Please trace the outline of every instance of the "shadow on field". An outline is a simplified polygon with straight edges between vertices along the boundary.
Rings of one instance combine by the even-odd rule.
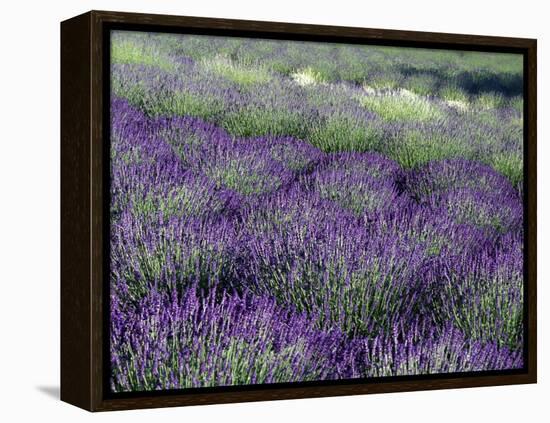
[[[487,70],[464,70],[456,74],[449,74],[448,69],[420,69],[414,66],[406,64],[397,66],[398,70],[404,78],[413,77],[424,77],[431,80],[436,90],[443,88],[442,81],[454,81],[462,90],[471,95],[478,95],[486,93],[498,92],[507,97],[511,97],[521,95],[523,91],[523,73],[504,73]]]

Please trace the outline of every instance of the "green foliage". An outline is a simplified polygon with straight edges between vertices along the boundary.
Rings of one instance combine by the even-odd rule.
[[[512,183],[515,187],[519,187],[523,182],[523,156],[517,152],[509,151],[511,152],[502,152],[494,154],[490,159],[490,163],[488,163],[494,167],[494,169],[506,176]]]
[[[344,115],[341,116],[333,115],[320,125],[313,128],[308,139],[312,144],[325,152],[360,151],[360,152],[377,150],[383,137],[383,133],[381,129],[377,127],[363,125],[352,118]]]
[[[282,109],[272,110],[253,107],[246,107],[237,111],[228,113],[224,118],[221,125],[232,135],[243,137],[270,135],[289,135],[301,138],[305,138],[308,124],[298,113]]]
[[[342,260],[333,257],[322,263],[324,271],[319,273],[319,263],[309,260],[299,259],[299,264],[290,269],[274,267],[267,262],[261,272],[263,288],[282,303],[290,303],[300,311],[311,313],[313,304],[318,313],[316,324],[322,328],[338,326],[345,332],[352,336],[361,335],[373,335],[383,332],[389,332],[394,316],[391,304],[397,304],[407,287],[396,282],[396,275],[407,270],[397,259],[390,272],[382,272],[382,264],[378,258],[372,257],[365,258],[365,264],[360,270],[351,271]],[[369,322],[375,322],[374,326],[367,326]]]
[[[496,342],[502,347],[507,347],[513,350],[520,346],[522,338],[523,300],[513,300],[519,294],[522,298],[523,288],[523,278],[521,274],[502,271],[496,271],[493,275],[484,270],[480,272],[475,271],[468,275],[458,277],[452,274],[442,281],[439,294],[443,302],[450,298],[454,298],[456,304],[451,314],[446,306],[442,308],[446,311],[437,314],[454,321],[458,328],[462,330],[465,335],[481,342]]]
[[[511,98],[509,102],[509,105],[518,112],[522,114],[523,114],[524,105],[523,96],[516,96],[512,98]]]
[[[504,226],[502,220],[502,216],[496,215],[491,211],[479,206],[479,203],[475,201],[475,199],[467,196],[459,202],[447,203],[447,209],[449,213],[458,224],[469,224],[480,227],[491,227],[498,231],[504,230]]]
[[[198,117],[208,120],[212,120],[218,118],[224,111],[224,106],[222,100],[206,96],[201,96],[187,92],[174,92],[174,93],[163,96],[150,111],[150,115],[179,115],[184,116],[186,115]]]
[[[145,99],[147,95],[147,90],[143,82],[131,83],[125,81],[121,78],[112,78],[111,82],[112,90],[113,94],[119,97],[127,99],[129,103],[133,105],[143,109],[145,103]]]
[[[241,160],[235,160],[226,166],[219,168],[215,167],[206,171],[206,173],[211,179],[217,183],[219,187],[224,186],[244,195],[261,194],[272,190],[280,185],[280,179],[274,176],[266,177],[265,171],[262,171],[261,166],[257,169],[256,168],[250,169],[250,163],[254,158],[247,157]]]
[[[425,164],[433,160],[439,160],[456,157],[470,157],[470,153],[467,148],[456,139],[449,138],[441,134],[426,134],[416,130],[404,132],[405,133],[387,143],[384,147],[384,152],[391,158],[405,168],[416,168]]]
[[[292,78],[299,84],[304,86],[307,85],[312,85],[326,82],[321,73],[317,71],[310,67],[305,68],[291,74]]]
[[[167,192],[155,193],[150,192],[145,195],[134,195],[132,198],[132,206],[135,213],[144,218],[161,212],[166,217],[175,216],[179,217],[200,215],[208,205],[208,198],[204,197],[200,197],[188,187],[184,186],[180,186]]]
[[[129,40],[125,41],[115,42],[111,44],[111,59],[113,63],[130,64],[139,64],[159,67],[164,70],[170,70],[173,68],[173,64],[167,59],[163,57],[154,49],[144,44],[139,44]]]
[[[401,86],[401,82],[403,78],[401,74],[393,70],[389,69],[389,70],[373,76],[368,75],[365,84],[365,88],[378,89],[376,90],[392,89],[396,89]]]
[[[115,79],[113,81],[113,91],[115,95],[127,99],[129,103],[137,107],[150,116],[171,116],[175,115],[200,117],[206,120],[217,120],[224,113],[225,107],[221,99],[214,98],[209,96],[202,96],[188,92],[166,92],[161,96],[156,96],[149,91],[143,84],[125,84]]]
[[[460,102],[468,105],[469,100],[468,96],[459,86],[453,85],[448,85],[444,87],[439,91],[439,96],[443,99],[447,101],[456,102]]]
[[[383,193],[376,189],[370,189],[360,186],[351,191],[342,187],[341,184],[333,183],[325,183],[321,184],[317,183],[316,188],[322,198],[334,201],[344,208],[349,210],[358,216],[362,216],[367,212],[372,212],[379,209],[384,206],[384,202]]]
[[[325,152],[354,151],[378,151],[388,155],[406,168],[413,168],[433,160],[458,156],[483,161],[508,177],[516,187],[522,184],[523,166],[521,144],[523,129],[523,99],[521,95],[510,96],[522,75],[522,57],[514,55],[442,51],[388,47],[320,44],[266,40],[247,41],[239,38],[121,33],[113,35],[112,54],[114,64],[160,67],[158,78],[180,71],[197,90],[175,92],[168,89],[156,93],[148,87],[157,82],[133,77],[125,79],[121,73],[113,73],[112,88],[114,95],[125,98],[150,116],[195,116],[221,126],[234,136],[293,136],[308,141]],[[278,104],[263,108],[238,101],[225,104],[222,96],[209,92],[208,85],[212,80],[243,93],[246,99],[262,84],[263,104]],[[459,124],[453,139],[436,129],[440,125],[447,127],[457,116],[440,102],[425,95],[436,95],[454,110],[460,111],[466,125]],[[292,102],[304,101],[304,110],[316,109],[323,112],[317,116],[286,105],[282,100],[287,90],[293,90]],[[178,62],[169,59],[175,56],[194,58],[197,71],[188,75]],[[358,119],[351,110],[357,109],[357,103],[379,117],[368,121]],[[398,130],[399,135],[389,136],[386,128],[395,125],[418,124],[415,130]],[[498,110],[507,107],[514,111],[504,117]],[[131,162],[139,158],[127,156],[122,159]]]
[[[258,65],[254,66],[244,63],[237,63],[226,57],[218,55],[213,58],[204,60],[202,61],[202,65],[205,70],[222,76],[240,85],[249,85],[265,83],[269,82],[273,77],[266,67]]]
[[[505,106],[505,98],[500,93],[492,92],[490,93],[482,93],[474,100],[474,104],[478,107],[482,109],[489,109],[493,110]]]
[[[403,82],[403,87],[417,94],[422,96],[435,95],[437,92],[437,82],[435,78],[431,75],[425,74],[420,74],[418,75],[410,76]]]
[[[358,97],[359,103],[367,109],[376,113],[384,120],[389,122],[410,121],[425,121],[438,119],[443,116],[442,112],[429,102],[423,98],[417,97],[412,94],[406,92],[402,92],[397,95],[374,95]]]

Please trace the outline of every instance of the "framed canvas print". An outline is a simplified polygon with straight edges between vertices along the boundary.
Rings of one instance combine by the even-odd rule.
[[[497,385],[536,382],[536,40],[525,39],[92,11],[61,23],[61,400],[92,411]]]

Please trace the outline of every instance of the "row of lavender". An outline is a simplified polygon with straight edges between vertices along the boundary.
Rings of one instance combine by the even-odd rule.
[[[504,61],[508,55],[449,52],[441,60],[434,51],[402,49],[390,54],[391,48],[378,53],[373,46],[324,45],[317,43],[275,42],[218,37],[154,36],[132,33],[120,35],[113,47],[112,87],[115,94],[126,99],[149,116],[195,116],[223,128],[236,137],[267,136],[291,136],[306,140],[324,152],[359,151],[376,151],[392,159],[405,168],[415,168],[436,159],[465,158],[486,164],[508,177],[516,188],[521,188],[523,175],[523,103],[521,95],[522,65],[520,56]],[[497,68],[472,68],[482,60],[485,67],[492,61],[501,65],[502,71]],[[464,70],[464,63],[470,63],[472,69]],[[506,88],[509,97],[498,90]],[[353,78],[345,69],[357,75]],[[409,75],[404,79],[396,74]],[[470,75],[464,82],[464,74]]]
[[[111,383],[113,391],[127,391],[259,383],[267,383],[516,368],[522,366],[522,221],[522,198],[509,179],[484,164],[462,158],[432,160],[411,170],[376,152],[326,152],[307,142],[278,133],[255,137],[240,137],[197,117],[143,113],[147,110],[115,96],[112,101],[111,256]]]

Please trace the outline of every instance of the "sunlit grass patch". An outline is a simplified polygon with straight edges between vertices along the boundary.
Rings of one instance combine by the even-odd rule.
[[[422,121],[435,120],[443,115],[441,111],[427,100],[421,97],[418,97],[407,91],[399,92],[389,95],[369,95],[356,97],[360,104],[367,109],[377,114],[384,120],[389,122],[408,121]]]
[[[202,60],[202,65],[205,70],[219,75],[241,85],[248,85],[259,84],[268,82],[272,79],[272,75],[267,68],[260,65],[253,65],[235,62],[223,55],[217,55],[216,57]]]
[[[378,89],[375,87],[367,84],[363,84],[362,87],[366,94],[371,95],[375,95],[378,93]]]
[[[456,110],[463,112],[469,110],[469,103],[459,100],[447,100],[446,103],[448,106]]]
[[[450,101],[459,101],[464,103],[468,103],[469,99],[467,94],[458,86],[446,86],[440,90],[439,95],[443,100]]]
[[[156,66],[165,70],[171,70],[174,66],[168,59],[160,55],[152,46],[140,45],[131,41],[122,41],[120,42],[113,42],[111,46],[111,60],[113,63],[128,64],[139,64],[152,66]]]
[[[459,111],[467,111],[470,107],[469,98],[467,94],[463,90],[456,86],[447,86],[440,90],[439,95],[442,100],[444,100],[447,105]]]
[[[317,71],[310,67],[302,69],[291,74],[292,79],[297,83],[302,86],[311,85],[315,85],[320,83],[324,83],[325,81],[321,74]]]
[[[355,151],[362,152],[376,150],[383,136],[382,130],[380,128],[359,123],[354,118],[343,116],[330,116],[324,123],[312,129],[308,140],[315,146],[325,152]]]
[[[508,178],[515,187],[519,187],[523,181],[523,157],[519,152],[513,151],[508,152],[501,152],[492,156],[489,161],[493,168]]]
[[[499,93],[493,92],[495,93],[484,93],[475,98],[474,103],[476,107],[483,109],[496,109],[505,106],[506,101],[503,95]]]

